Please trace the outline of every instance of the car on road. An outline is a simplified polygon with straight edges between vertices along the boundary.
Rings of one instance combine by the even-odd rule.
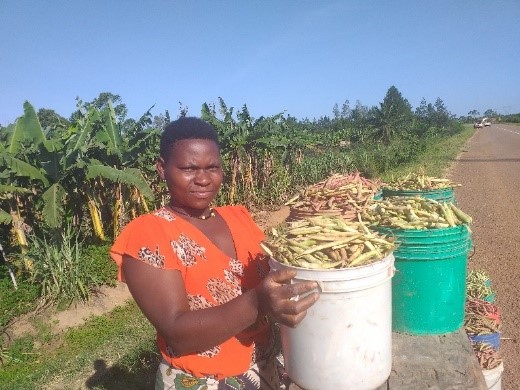
[[[477,120],[474,125],[474,128],[482,128],[483,126],[483,121],[481,120]]]
[[[486,127],[491,126],[491,122],[488,118],[484,118],[482,121],[483,126]]]

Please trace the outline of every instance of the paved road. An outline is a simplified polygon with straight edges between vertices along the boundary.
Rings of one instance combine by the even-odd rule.
[[[459,206],[474,218],[472,229],[475,246],[475,254],[469,261],[469,269],[483,270],[488,273],[492,281],[492,287],[496,294],[496,302],[502,313],[502,341],[500,352],[504,362],[505,371],[502,380],[502,388],[508,390],[520,389],[520,355],[519,351],[520,331],[520,297],[518,293],[520,286],[520,126],[496,124],[489,127],[478,129],[461,154],[454,165],[449,176],[454,181],[463,185],[455,190]]]

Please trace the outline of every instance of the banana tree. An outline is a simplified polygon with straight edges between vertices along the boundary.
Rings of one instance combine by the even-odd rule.
[[[217,118],[215,110],[204,104],[202,108],[202,113],[201,117],[212,124],[217,129],[221,145],[223,158],[230,172],[230,179],[228,184],[228,197],[227,202],[234,203],[240,195],[237,195],[239,190],[242,190],[243,201],[250,201],[256,199],[254,176],[253,172],[256,159],[255,155],[256,143],[258,135],[255,131],[254,123],[245,105],[236,115],[238,120],[233,119],[233,108],[228,108],[221,97],[219,98],[220,108],[220,113],[224,119],[221,120]]]
[[[46,142],[43,132],[35,126],[38,122],[35,112],[31,105],[27,101],[24,105],[24,116],[20,117],[14,124],[3,129],[6,133],[6,144],[0,146],[0,223],[10,225],[14,241],[18,244],[23,256],[27,246],[25,232],[27,225],[23,219],[28,217],[32,221],[32,215],[27,215],[33,211],[30,206],[33,202],[38,182],[49,183],[38,167],[32,165],[28,162],[29,156],[39,145]],[[32,263],[26,262],[27,269],[32,269]],[[24,210],[29,210],[24,217],[21,212]]]
[[[114,237],[118,235],[121,227],[125,220],[129,218],[125,214],[127,210],[131,218],[137,215],[136,207],[140,207],[142,212],[148,212],[147,202],[154,201],[154,194],[142,172],[139,168],[139,156],[146,153],[153,143],[158,141],[158,132],[152,129],[145,130],[145,126],[151,123],[150,109],[134,124],[134,128],[127,134],[122,134],[121,127],[117,122],[111,103],[107,107],[100,112],[100,121],[95,133],[96,153],[92,155],[86,168],[86,179],[94,182],[92,188],[96,189],[96,196],[104,200],[103,204],[111,205],[111,221]],[[93,214],[96,207],[93,197],[88,200]]]

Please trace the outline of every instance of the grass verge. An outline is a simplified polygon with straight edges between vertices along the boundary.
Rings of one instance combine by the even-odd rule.
[[[56,389],[152,389],[159,358],[155,346],[155,332],[133,302],[115,309],[107,315],[93,318],[79,328],[71,329],[65,333],[45,338],[47,343],[37,346],[40,340],[33,338],[20,339],[4,353],[8,356],[0,370],[1,389],[12,390],[35,388]]]

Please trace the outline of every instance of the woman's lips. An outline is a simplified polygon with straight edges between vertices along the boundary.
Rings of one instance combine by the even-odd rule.
[[[200,199],[205,199],[209,198],[213,196],[213,192],[211,191],[194,191],[192,192],[193,196],[194,196]]]

